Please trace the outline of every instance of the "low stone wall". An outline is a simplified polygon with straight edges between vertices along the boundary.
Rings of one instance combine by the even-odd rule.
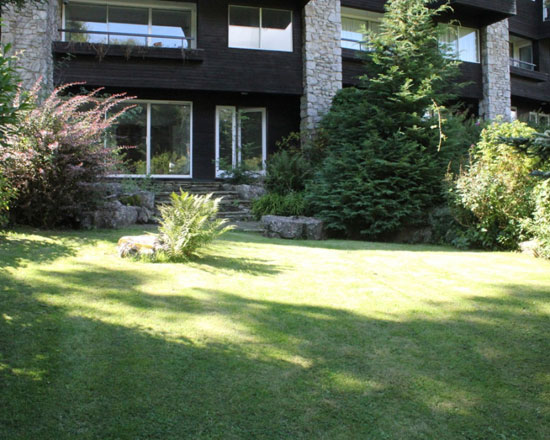
[[[289,217],[269,215],[262,217],[261,222],[264,228],[264,235],[271,238],[295,239],[318,240],[323,240],[325,237],[324,225],[322,221],[314,218],[306,217]]]

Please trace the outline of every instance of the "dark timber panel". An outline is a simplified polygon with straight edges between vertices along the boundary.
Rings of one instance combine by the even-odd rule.
[[[125,91],[130,95],[140,99],[175,101],[191,101],[193,105],[193,180],[210,180],[215,178],[215,109],[217,105],[222,105],[242,107],[266,107],[267,119],[267,153],[268,157],[277,150],[276,143],[291,132],[299,130],[300,120],[300,99],[296,96],[291,96],[260,94],[250,94],[215,92],[176,91],[167,90],[109,88],[105,90],[109,93]]]
[[[542,0],[530,1],[532,0],[517,0],[517,15],[509,19],[509,28],[511,33],[517,34],[528,38],[535,39],[539,38],[541,25],[542,25]]]
[[[63,54],[57,53],[55,78],[57,82],[85,81],[90,84],[116,87],[163,88],[169,89],[281,93],[290,94],[302,94],[301,15],[301,3],[293,0],[266,0],[261,2],[261,6],[293,10],[293,52],[283,52],[228,48],[228,4],[233,4],[258,6],[258,1],[248,0],[231,1],[227,0],[200,0],[197,4],[197,48],[201,49],[200,60],[163,59],[140,56],[121,57],[108,55],[100,59],[94,50],[90,50],[90,55],[77,55],[70,59],[64,59]]]
[[[461,74],[457,82],[465,83],[467,84],[456,93],[461,97],[466,98],[482,99],[482,74],[480,64],[464,62],[460,65]],[[358,58],[359,52],[348,49],[343,49],[343,80],[344,86],[354,86],[359,84],[358,77],[364,73],[361,60]]]

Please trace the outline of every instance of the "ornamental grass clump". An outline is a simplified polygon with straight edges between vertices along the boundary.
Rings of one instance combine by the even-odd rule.
[[[170,260],[186,259],[220,235],[233,228],[233,226],[226,226],[227,219],[216,219],[221,198],[212,198],[212,193],[203,196],[190,194],[180,190],[180,194],[172,193],[170,197],[171,204],[164,204],[159,207],[161,217],[159,229],[159,239],[162,250],[160,254]]]

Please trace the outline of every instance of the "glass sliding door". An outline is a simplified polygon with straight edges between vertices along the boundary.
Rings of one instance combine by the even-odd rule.
[[[119,147],[119,156],[123,163],[123,167],[117,175],[122,176],[139,176],[150,175],[154,177],[192,177],[192,103],[173,103],[152,101],[132,103],[132,108],[122,115],[106,134],[106,141]]]
[[[230,175],[232,167],[242,165],[246,171],[253,173],[261,173],[265,170],[266,150],[266,108],[248,108],[238,109],[232,106],[217,106],[216,111],[216,177],[222,177]]]

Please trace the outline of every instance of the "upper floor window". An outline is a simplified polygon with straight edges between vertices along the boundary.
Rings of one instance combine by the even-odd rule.
[[[550,1],[548,0],[543,0],[543,20],[548,21],[546,20],[550,20]]]
[[[446,57],[468,62],[480,63],[479,31],[476,29],[466,27],[450,25],[441,25],[441,31],[439,39],[441,48]]]
[[[512,35],[510,35],[509,47],[510,49],[510,62],[511,66],[517,67],[528,70],[534,71],[535,67],[533,53],[533,44],[531,40]]]
[[[128,3],[115,1],[107,3],[91,2],[84,3],[72,1],[64,5],[63,12],[64,41],[163,47],[176,48],[187,48],[196,47],[195,39],[196,5],[187,3],[157,2],[150,4],[135,2]]]
[[[235,6],[231,5],[229,8],[229,25],[228,46],[234,48],[257,49],[292,52],[293,48],[292,35],[292,11],[266,8]]]
[[[344,48],[356,50],[368,50],[367,32],[378,32],[382,15],[377,13],[349,8],[343,7],[342,10],[342,22],[341,43],[341,47]]]

